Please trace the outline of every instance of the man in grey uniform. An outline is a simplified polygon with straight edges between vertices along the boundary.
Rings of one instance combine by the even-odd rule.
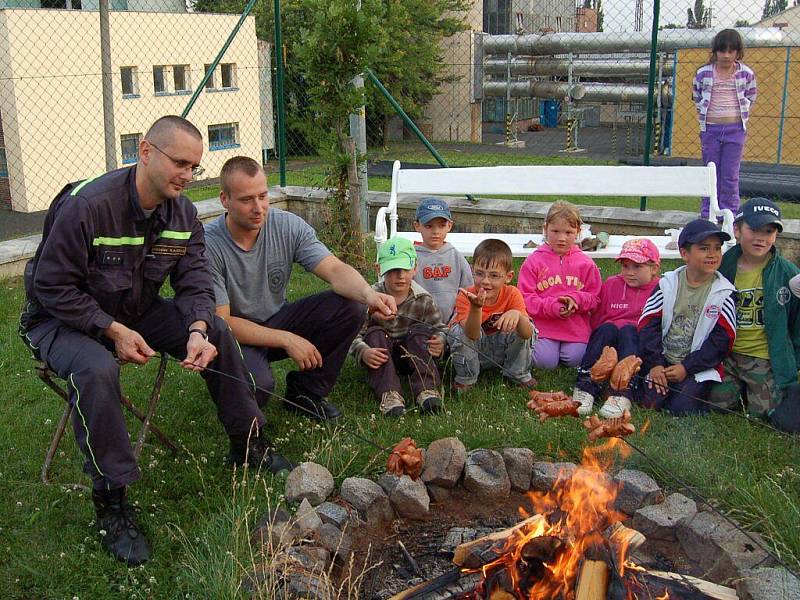
[[[290,357],[300,370],[288,373],[286,384],[287,409],[321,420],[336,419],[342,412],[326,398],[335,383],[351,343],[365,320],[365,306],[389,319],[398,311],[394,298],[373,289],[357,271],[334,256],[317,238],[313,228],[297,215],[269,206],[267,181],[262,166],[249,157],[235,157],[225,162],[220,175],[220,199],[227,212],[206,227],[206,239],[216,298],[216,313],[227,321],[240,344],[245,360],[259,387],[273,391],[275,384],[269,364]],[[288,303],[285,294],[295,261],[331,285],[331,290]],[[259,391],[256,398],[262,406],[270,394]]]

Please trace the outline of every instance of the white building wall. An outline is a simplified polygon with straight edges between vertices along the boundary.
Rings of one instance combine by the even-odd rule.
[[[46,209],[62,185],[104,172],[105,164],[100,56],[97,12],[10,9],[0,11],[0,96],[13,210],[28,212]],[[236,15],[111,12],[110,19],[116,166],[122,166],[120,135],[145,132],[153,121],[166,114],[180,114],[190,98],[190,93],[154,95],[152,65],[190,65],[189,88],[194,89],[202,78],[205,64],[211,63],[240,16]],[[236,64],[236,88],[223,91],[202,91],[188,118],[202,131],[205,145],[203,163],[208,177],[216,176],[225,160],[240,153],[260,160],[262,144],[259,67],[254,18],[249,16],[221,62]],[[239,146],[208,151],[208,125],[238,122]],[[121,66],[137,67],[139,97],[122,98],[120,71]]]

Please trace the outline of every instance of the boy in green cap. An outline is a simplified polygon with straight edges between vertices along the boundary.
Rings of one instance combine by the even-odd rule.
[[[372,286],[379,292],[389,294],[395,298],[398,310],[395,320],[380,320],[369,315],[360,333],[353,342],[350,350],[358,362],[367,367],[369,384],[380,400],[380,410],[384,416],[400,416],[406,411],[399,374],[410,375],[412,395],[423,412],[434,412],[441,408],[441,397],[437,389],[440,383],[440,375],[434,358],[442,356],[445,345],[445,326],[432,296],[413,280],[416,270],[416,252],[411,241],[403,238],[391,238],[381,245],[378,258],[379,271],[384,280]]]

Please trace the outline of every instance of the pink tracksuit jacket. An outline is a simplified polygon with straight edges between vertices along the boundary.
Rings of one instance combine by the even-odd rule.
[[[591,332],[589,313],[597,308],[599,300],[599,294],[602,282],[599,270],[594,262],[576,244],[564,257],[557,254],[546,244],[541,246],[525,260],[519,272],[518,286],[523,296],[529,314],[533,319],[539,333],[539,337],[565,342],[587,343]],[[578,304],[577,312],[566,318],[559,316],[559,310],[563,305],[557,300],[561,296],[569,296]]]
[[[649,284],[635,288],[628,285],[620,274],[609,277],[603,284],[599,296],[599,302],[596,310],[592,312],[590,320],[592,330],[605,323],[611,323],[620,328],[627,325],[637,326],[643,307],[654,289],[658,284],[659,278],[655,276]]]

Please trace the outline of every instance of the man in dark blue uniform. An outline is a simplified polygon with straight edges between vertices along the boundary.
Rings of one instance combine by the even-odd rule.
[[[149,559],[151,552],[127,502],[126,487],[141,477],[127,433],[120,403],[119,361],[144,364],[159,351],[179,357],[185,369],[200,371],[217,406],[219,418],[231,440],[230,462],[258,464],[275,473],[292,465],[271,449],[261,430],[265,419],[255,400],[252,380],[228,326],[215,313],[214,292],[204,250],[204,233],[192,202],[182,194],[185,185],[201,172],[202,136],[192,124],[178,116],[165,116],[154,123],[140,142],[138,164],[65,187],[53,201],[45,221],[42,241],[24,276],[28,300],[21,319],[21,335],[34,353],[67,382],[70,402],[74,405],[73,425],[78,445],[85,456],[84,470],[92,477],[97,523],[105,547],[117,558],[135,566]],[[159,297],[159,291],[168,276],[175,293],[173,300]],[[233,378],[202,371],[206,365],[228,374]]]

